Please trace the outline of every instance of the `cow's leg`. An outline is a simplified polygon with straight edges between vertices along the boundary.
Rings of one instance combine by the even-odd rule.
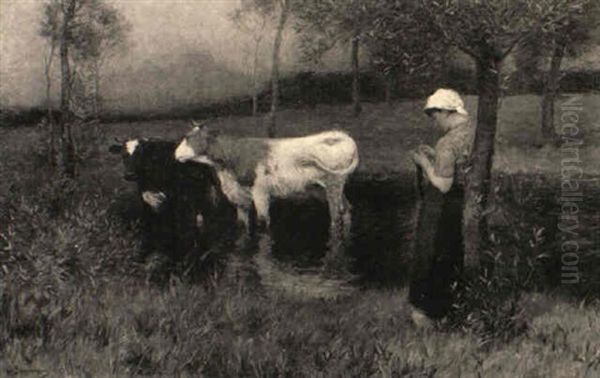
[[[348,200],[343,192],[342,193],[342,225],[343,237],[345,238],[349,237],[351,228],[351,217],[352,207]]]
[[[269,194],[267,190],[261,186],[255,185],[252,190],[252,197],[256,211],[257,219],[257,228],[260,230],[268,230],[270,224],[269,209]]]
[[[251,229],[250,209],[244,206],[237,206],[236,209],[237,225],[235,242],[235,246],[236,250],[243,251],[250,247]]]
[[[325,188],[328,202],[331,222],[330,226],[333,231],[338,232],[342,229],[347,220],[349,224],[350,206],[344,194],[344,181],[337,179],[331,180]]]
[[[238,206],[236,209],[237,215],[237,219],[238,223],[242,225],[245,231],[248,233],[250,229],[249,212],[247,209]]]
[[[343,210],[344,206],[343,201],[344,201],[343,188],[344,186],[342,181],[336,179],[328,182],[325,188],[329,208],[330,218],[330,243],[332,247],[332,252],[336,253],[342,241],[343,221]]]

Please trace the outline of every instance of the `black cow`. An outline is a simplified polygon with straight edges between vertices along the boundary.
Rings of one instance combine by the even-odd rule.
[[[176,262],[190,258],[194,260],[205,256],[210,247],[221,242],[224,230],[230,229],[235,223],[235,210],[222,193],[219,181],[214,168],[206,164],[188,163],[179,163],[173,155],[177,144],[172,141],[144,139],[132,139],[122,144],[110,146],[110,152],[122,154],[125,169],[124,178],[137,183],[139,194],[144,203],[144,212],[142,222],[144,237],[143,248],[146,253],[158,252],[167,255],[171,261]]]

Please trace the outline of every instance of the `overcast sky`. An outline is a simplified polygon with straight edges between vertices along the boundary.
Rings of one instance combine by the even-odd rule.
[[[230,22],[228,16],[238,4],[238,0],[122,0],[113,2],[122,12],[131,25],[130,46],[125,55],[116,59],[111,68],[118,71],[120,66],[132,66],[157,59],[193,51],[208,51],[217,61],[222,62],[229,68],[243,69],[240,51],[248,41]],[[42,0],[0,0],[0,46],[2,52],[0,56],[0,99],[3,104],[18,105],[27,105],[40,102],[43,97],[44,86],[43,71],[43,59],[46,49],[43,39],[37,35],[41,18]],[[287,49],[283,54],[284,60],[290,61],[289,53],[290,47],[287,42]],[[266,41],[273,40],[269,32]]]

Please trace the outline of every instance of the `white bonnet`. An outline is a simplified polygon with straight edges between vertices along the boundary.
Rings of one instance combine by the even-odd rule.
[[[435,91],[435,93],[428,97],[424,110],[426,111],[429,109],[439,109],[444,110],[455,111],[460,114],[468,115],[468,113],[464,107],[464,103],[459,94],[455,90],[441,88]]]

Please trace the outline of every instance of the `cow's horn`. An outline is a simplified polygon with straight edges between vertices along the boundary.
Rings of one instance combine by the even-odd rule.
[[[199,122],[195,120],[192,120],[191,123],[193,129],[202,129],[206,128],[207,124],[207,123],[208,122],[204,121]]]

